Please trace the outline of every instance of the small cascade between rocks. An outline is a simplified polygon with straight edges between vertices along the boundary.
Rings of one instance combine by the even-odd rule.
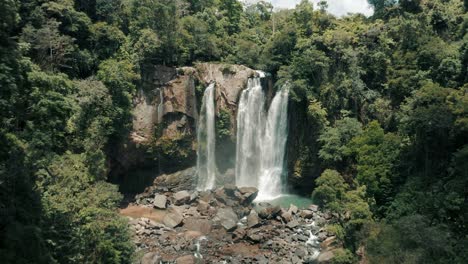
[[[319,256],[320,252],[319,247],[320,249],[320,245],[319,241],[318,236],[314,235],[312,231],[310,230],[308,230],[309,234],[309,238],[308,239],[305,243],[306,246],[309,246],[313,248],[311,256],[312,259],[316,259]],[[312,227],[316,227],[315,221],[314,221],[309,225]]]
[[[198,175],[197,190],[207,190],[215,188],[216,178],[215,142],[216,135],[215,134],[215,83],[211,83],[206,89],[203,96],[198,125],[197,132],[198,147],[197,150],[197,171]]]
[[[203,263],[203,255],[201,253],[201,241],[207,240],[208,239],[204,236],[200,236],[202,237],[198,238],[195,244],[196,248],[196,250],[194,254],[195,259],[197,264],[199,263]]]
[[[282,194],[283,188],[283,183],[285,148],[287,137],[287,112],[289,92],[286,86],[277,92],[267,113],[265,109],[266,101],[266,97],[261,85],[261,77],[266,75],[260,72],[259,77],[249,79],[247,89],[242,92],[239,104],[237,120],[236,180],[236,185],[241,186],[247,186],[256,187],[260,190],[256,201],[269,200],[274,199]]]

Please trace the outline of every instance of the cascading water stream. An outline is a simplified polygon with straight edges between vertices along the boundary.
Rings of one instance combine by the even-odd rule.
[[[287,113],[289,94],[286,86],[279,91],[278,91],[271,104],[268,112],[266,125],[262,145],[262,155],[261,172],[258,185],[259,191],[258,200],[269,200],[279,196],[282,194],[283,184],[282,178],[283,178],[284,165],[285,149],[287,138]]]
[[[196,258],[196,263],[203,263],[203,255],[201,253],[201,242],[208,239],[204,236],[200,236],[202,237],[198,238],[195,244],[196,248],[196,250],[194,254],[195,260]]]
[[[261,79],[257,77],[248,80],[248,88],[242,92],[239,104],[237,120],[236,185],[241,186],[254,186],[260,190],[256,200],[270,200],[281,195],[283,188],[283,180],[285,148],[287,136],[287,120],[288,90],[286,86],[277,92],[267,113],[265,110],[266,98],[261,85]],[[259,74],[261,77],[265,74]]]
[[[260,166],[262,159],[262,140],[265,123],[265,113],[264,109],[265,101],[265,96],[261,85],[260,78],[252,78],[248,80],[248,88],[242,92],[238,108],[237,123],[237,135],[236,158],[236,185],[241,186],[251,186],[258,187],[258,180],[257,176],[261,173]]]
[[[162,123],[163,119],[164,111],[164,96],[163,89],[161,88],[159,88],[159,103],[157,107],[158,119],[158,123]]]
[[[213,83],[206,88],[202,101],[202,105],[199,118],[197,133],[198,146],[197,151],[197,167],[198,177],[197,190],[206,190],[215,188],[216,178],[215,144],[215,91],[215,84]]]

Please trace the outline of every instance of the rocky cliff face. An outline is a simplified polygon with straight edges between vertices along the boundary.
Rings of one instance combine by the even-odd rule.
[[[145,66],[142,70],[142,82],[134,99],[133,128],[127,140],[120,145],[113,155],[112,169],[114,178],[133,180],[139,179],[137,185],[147,185],[154,176],[163,172],[173,172],[193,166],[196,160],[196,126],[198,119],[198,112],[201,102],[201,97],[205,88],[212,82],[216,83],[216,99],[217,130],[223,130],[222,136],[217,139],[218,146],[218,154],[225,158],[220,160],[218,165],[222,173],[232,166],[234,162],[237,106],[242,90],[246,88],[248,79],[259,74],[255,71],[240,65],[202,63],[192,67],[173,68],[164,66]],[[122,185],[135,185],[128,182]],[[266,94],[272,94],[271,90]]]
[[[242,90],[246,88],[248,79],[258,75],[256,71],[241,65],[213,64],[203,63],[196,66],[197,77],[205,86],[212,82],[216,82],[216,110],[218,116],[222,111],[226,111],[229,113],[231,121],[231,134],[235,135],[236,123],[237,106]]]
[[[307,116],[307,104],[292,101],[289,105],[288,125],[289,129],[286,159],[288,171],[288,187],[296,193],[300,193],[308,196],[314,188],[314,179],[319,177],[322,169],[318,155],[317,156],[319,146],[317,140],[320,132],[312,127],[313,122]]]

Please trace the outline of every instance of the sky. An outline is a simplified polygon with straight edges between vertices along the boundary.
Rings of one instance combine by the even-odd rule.
[[[328,11],[336,16],[342,16],[348,13],[361,13],[368,16],[372,15],[373,11],[368,4],[367,0],[328,0]],[[274,8],[294,8],[296,4],[300,3],[300,0],[266,0],[274,4]],[[315,3],[317,3],[321,0],[311,0]],[[255,2],[255,0],[246,0],[249,2]]]

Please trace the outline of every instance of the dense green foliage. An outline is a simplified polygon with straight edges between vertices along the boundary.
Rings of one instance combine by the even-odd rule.
[[[130,263],[133,252],[125,222],[117,214],[116,207],[121,197],[116,187],[106,182],[110,147],[127,135],[131,122],[132,101],[144,64],[180,66],[206,61],[243,64],[270,72],[278,86],[290,83],[296,143],[289,142],[297,153],[290,156],[294,178],[312,182],[318,177],[313,197],[325,208],[339,216],[329,230],[335,233],[345,247],[336,259],[340,263],[357,262],[356,249],[365,248],[367,259],[374,263],[462,263],[468,259],[468,164],[468,28],[467,1],[453,0],[412,1],[371,0],[376,13],[368,19],[360,14],[337,18],[327,13],[325,3],[316,11],[309,1],[303,0],[295,9],[274,11],[270,3],[262,1],[246,6],[235,0],[0,0],[0,210],[0,259],[6,263]],[[182,137],[179,141],[163,141],[157,146],[178,159],[186,156],[179,144],[192,144]],[[228,140],[228,117],[222,112],[216,127],[220,137]]]

